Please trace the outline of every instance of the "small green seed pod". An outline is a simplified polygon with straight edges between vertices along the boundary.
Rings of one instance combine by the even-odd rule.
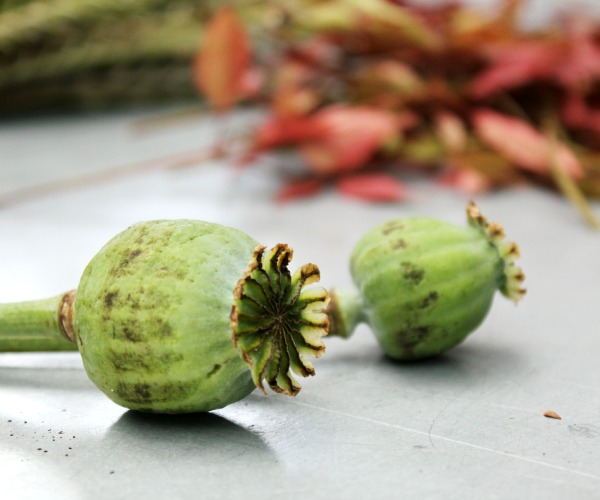
[[[431,218],[420,217],[391,220],[371,230],[361,238],[352,252],[350,268],[357,292],[333,291],[328,309],[331,321],[330,334],[348,338],[360,322],[368,323],[386,354],[395,359],[414,360],[435,356],[457,345],[482,323],[490,308],[496,289],[516,303],[526,292],[521,286],[524,276],[520,268],[514,264],[520,253],[516,244],[504,241],[504,232],[500,224],[487,222],[474,203],[467,207],[468,226],[460,227]]]
[[[327,292],[319,287],[304,290],[304,285],[319,280],[318,267],[306,264],[292,277],[287,267],[293,252],[282,243],[267,253],[255,240],[238,230],[201,221],[179,220],[145,222],[132,226],[108,242],[86,267],[76,291],[64,294],[37,316],[21,304],[0,304],[0,350],[35,350],[36,344],[43,349],[63,348],[51,345],[61,333],[77,344],[87,375],[114,402],[128,408],[147,412],[176,413],[207,411],[223,407],[248,395],[257,385],[262,389],[263,376],[274,390],[294,396],[300,388],[290,374],[311,375],[315,372],[303,356],[320,356],[325,348],[320,337],[327,334],[328,318],[323,311],[328,299]],[[252,327],[256,330],[249,345],[242,340]]]

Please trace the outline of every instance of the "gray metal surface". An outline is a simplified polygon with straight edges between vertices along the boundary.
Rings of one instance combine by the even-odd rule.
[[[438,359],[414,364],[394,363],[383,356],[367,327],[362,327],[351,340],[328,339],[326,355],[315,362],[317,376],[303,382],[303,389],[296,399],[255,391],[247,399],[211,414],[176,417],[156,417],[132,413],[111,403],[87,378],[77,354],[0,354],[0,492],[7,499],[258,498],[433,498],[600,498],[600,235],[584,226],[575,212],[559,195],[537,189],[520,189],[476,197],[481,209],[492,220],[503,222],[509,238],[519,242],[529,295],[516,307],[498,295],[487,321],[465,343]],[[235,226],[268,245],[283,241],[295,248],[295,263],[318,262],[325,286],[350,284],[347,260],[352,246],[364,230],[390,217],[423,214],[463,223],[466,196],[415,180],[410,201],[398,205],[369,205],[328,192],[317,198],[279,206],[271,200],[281,180],[278,161],[267,161],[240,173],[222,160],[187,168],[164,169],[165,161],[128,175],[113,175],[61,190],[55,188],[0,209],[0,302],[40,298],[73,288],[88,259],[112,236],[135,221],[158,218],[198,218]],[[7,122],[0,125],[0,196],[31,186],[172,155],[211,144],[217,129],[206,118],[140,135],[133,132],[134,115],[113,115]],[[563,420],[544,418],[544,410],[555,410]],[[239,123],[255,119],[251,114],[237,117]]]

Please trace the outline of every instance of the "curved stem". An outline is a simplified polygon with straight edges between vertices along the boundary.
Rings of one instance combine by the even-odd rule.
[[[69,292],[48,299],[15,303],[0,304],[0,352],[62,351],[77,350],[77,345],[70,337],[71,327],[69,323],[74,292]]]
[[[330,327],[329,336],[336,336],[346,339],[351,337],[358,324],[362,322],[366,322],[366,318],[364,314],[362,301],[357,291],[353,290],[335,289],[330,292],[330,301],[326,311],[330,319]]]

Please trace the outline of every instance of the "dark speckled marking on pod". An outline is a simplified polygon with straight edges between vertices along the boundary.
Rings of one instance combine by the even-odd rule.
[[[420,308],[424,309],[429,307],[436,303],[438,299],[438,295],[437,292],[433,291],[427,295],[419,305]]]
[[[118,291],[110,291],[105,295],[104,300],[104,304],[106,309],[111,309],[113,305],[114,300],[118,297],[119,293]]]
[[[137,405],[145,405],[149,407],[158,403],[170,401],[174,398],[185,399],[194,392],[194,380],[186,382],[157,382],[153,383],[141,382],[119,382],[115,389],[115,393],[121,398]]]
[[[405,249],[407,246],[406,240],[402,238],[398,238],[400,239],[391,240],[390,243],[392,249],[397,251]]]
[[[386,236],[395,231],[397,231],[401,230],[405,228],[405,225],[401,222],[397,220],[391,220],[384,224],[381,230],[381,233],[385,236]]]
[[[212,371],[208,372],[207,377],[209,377],[209,378],[216,374],[221,368],[221,365],[219,364],[215,364],[211,370]]]
[[[403,277],[406,282],[412,285],[418,285],[423,279],[425,275],[425,269],[421,268],[410,262],[401,262],[400,265]]]
[[[401,349],[407,353],[412,353],[415,347],[421,343],[426,342],[429,334],[433,331],[433,327],[428,325],[421,325],[423,326],[407,327],[397,332],[394,337],[399,344]]]

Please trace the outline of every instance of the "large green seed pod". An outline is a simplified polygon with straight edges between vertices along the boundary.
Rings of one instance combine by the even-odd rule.
[[[441,353],[457,345],[482,323],[491,306],[494,295],[497,290],[516,302],[526,293],[521,286],[524,276],[520,268],[513,263],[520,253],[516,244],[503,241],[504,233],[500,224],[487,222],[473,203],[467,207],[468,225],[462,228],[433,218],[417,217],[391,220],[371,230],[360,239],[352,253],[350,266],[356,292],[333,291],[329,309],[332,335],[349,337],[357,324],[363,321],[369,324],[386,354],[398,360],[412,360],[430,357]]]
[[[272,389],[292,395],[300,389],[291,376],[292,371],[306,376],[314,373],[304,355],[319,356],[325,349],[320,337],[327,333],[328,319],[323,310],[327,301],[327,292],[319,287],[303,290],[304,285],[319,280],[318,267],[308,263],[292,276],[287,268],[292,252],[285,244],[279,244],[268,253],[252,238],[235,229],[200,221],[179,220],[146,222],[132,226],[108,242],[86,267],[76,291],[64,295],[55,302],[59,308],[48,307],[44,326],[40,317],[27,327],[29,334],[43,339],[43,330],[48,326],[54,336],[60,330],[69,339],[76,341],[88,376],[114,402],[131,409],[152,412],[173,413],[206,411],[223,407],[248,395],[265,377]],[[15,348],[28,349],[27,339],[19,333],[19,325],[33,321],[31,311],[24,315],[13,312],[23,305],[0,306],[0,347],[10,348],[9,339],[20,339]],[[236,345],[253,326],[256,330],[253,345]],[[257,272],[266,285],[255,288]],[[253,304],[252,315],[248,303]]]

